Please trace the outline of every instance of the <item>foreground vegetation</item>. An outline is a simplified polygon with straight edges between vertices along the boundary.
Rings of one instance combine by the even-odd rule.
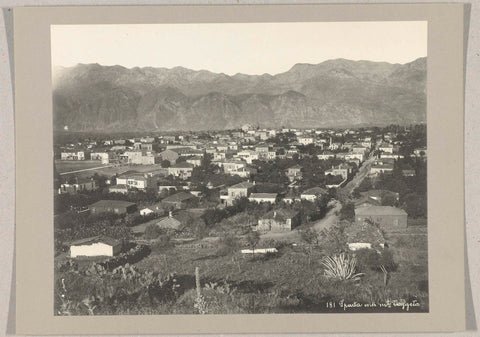
[[[326,233],[315,242],[292,245],[284,242],[262,239],[256,247],[278,247],[278,254],[240,254],[238,248],[250,246],[246,237],[238,240],[225,238],[217,241],[207,240],[175,245],[170,241],[163,241],[159,244],[152,244],[152,252],[140,261],[133,264],[119,267],[112,271],[101,268],[92,268],[91,261],[83,266],[56,272],[56,314],[62,315],[69,314],[193,314],[264,313],[341,312],[395,311],[422,312],[428,311],[427,253],[426,231],[418,228],[413,232],[408,231],[389,235],[388,239],[391,245],[386,256],[377,255],[376,251],[348,253],[345,257],[356,260],[354,272],[362,275],[350,278],[331,277],[326,273],[325,258],[341,253],[342,245],[333,247],[331,238],[335,233]],[[196,288],[194,271],[197,266],[200,271],[201,295],[200,303]],[[386,266],[388,273],[388,281],[380,266]]]

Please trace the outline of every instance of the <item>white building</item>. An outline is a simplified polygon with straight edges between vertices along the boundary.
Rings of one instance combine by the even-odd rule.
[[[319,187],[313,187],[301,193],[300,198],[304,200],[311,201],[313,202],[314,201],[318,198],[327,193],[328,192],[324,189]]]
[[[64,151],[66,152],[61,152],[61,160],[85,160],[85,155],[84,151]]]
[[[254,160],[258,160],[259,159],[259,155],[257,152],[249,150],[245,150],[237,153],[237,158],[239,158],[243,160],[245,160],[246,163],[251,164]]]
[[[393,153],[393,145],[384,143],[385,144],[380,145],[379,148],[380,151],[388,153]]]
[[[145,209],[140,210],[140,215],[144,216],[154,213],[154,211],[148,208],[143,208]]]
[[[106,152],[92,152],[90,156],[90,159],[93,160],[100,160],[101,162],[101,164],[108,164],[109,162],[109,154]]]
[[[118,185],[125,185],[129,188],[136,188],[141,190],[145,190],[148,186],[148,179],[146,178],[141,174],[128,174],[130,175],[126,175],[120,176],[116,178],[117,184]]]
[[[273,204],[276,202],[277,198],[278,195],[275,193],[251,193],[249,199],[249,201],[261,203],[262,202],[267,202]]]
[[[345,154],[344,159],[348,161],[350,160],[357,159],[361,162],[365,161],[364,160],[364,154],[362,153],[347,153],[349,154]]]
[[[298,137],[297,139],[300,144],[305,145],[313,144],[314,143],[314,139],[313,137],[309,137],[301,136],[303,137]]]
[[[92,237],[75,241],[71,243],[70,248],[70,254],[71,258],[74,258],[82,256],[88,257],[99,256],[112,256],[116,255],[121,252],[122,246],[122,242],[109,237],[95,236],[97,237]]]
[[[337,156],[334,153],[330,152],[324,152],[324,153],[317,155],[317,158],[321,160],[324,160],[333,159]]]

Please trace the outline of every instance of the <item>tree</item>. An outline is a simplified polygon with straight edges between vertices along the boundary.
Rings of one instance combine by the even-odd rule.
[[[311,228],[307,228],[307,229],[301,232],[301,239],[307,244],[307,248],[305,251],[308,257],[308,263],[310,266],[311,262],[311,257],[313,254],[313,249],[318,246],[319,242],[319,233],[315,230]]]
[[[209,209],[205,210],[201,217],[204,221],[208,228],[209,227],[210,227],[217,223],[218,223],[225,218],[226,218],[227,214],[225,210],[216,208],[214,209]]]
[[[252,249],[252,255],[254,256],[255,247],[257,246],[260,240],[260,234],[256,231],[251,231],[247,234],[246,238],[247,242]]]
[[[166,160],[162,160],[161,163],[161,167],[163,168],[167,168],[171,166],[171,165],[170,161]]]
[[[107,186],[106,183],[107,177],[102,175],[100,175],[97,173],[95,173],[92,177],[92,178],[96,183],[96,184],[99,188],[103,188]]]
[[[355,207],[353,203],[352,202],[348,202],[348,203],[343,204],[341,209],[340,212],[340,220],[354,220],[355,216]]]
[[[191,225],[191,226],[194,236],[200,239],[208,235],[208,231],[207,227],[205,223],[202,218],[196,218],[198,219],[194,219]]]
[[[371,178],[367,177],[365,177],[361,182],[357,188],[354,190],[357,190],[359,192],[365,192],[373,188],[372,183],[372,182]]]
[[[381,202],[382,206],[395,206],[397,202],[397,200],[395,196],[391,194],[386,194],[382,196]]]
[[[341,222],[327,229],[322,230],[320,234],[322,244],[321,245],[325,251],[327,255],[333,255],[348,251],[347,244],[347,240],[345,232],[346,227],[348,226],[348,222]]]
[[[406,195],[403,199],[404,201],[402,207],[407,213],[409,217],[416,218],[423,217],[427,217],[427,200],[426,195],[419,195],[415,193],[411,193]]]
[[[230,254],[234,252],[238,249],[239,245],[238,239],[233,235],[229,233],[226,232],[219,238],[218,243],[217,255],[221,256],[225,256]]]

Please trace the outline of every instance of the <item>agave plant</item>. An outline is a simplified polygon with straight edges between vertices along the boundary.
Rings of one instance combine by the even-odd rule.
[[[330,278],[335,278],[341,280],[354,280],[364,275],[364,273],[355,273],[356,269],[356,265],[357,261],[355,257],[350,256],[344,253],[339,254],[341,255],[335,255],[332,257],[328,256],[321,262],[325,269],[325,275]]]

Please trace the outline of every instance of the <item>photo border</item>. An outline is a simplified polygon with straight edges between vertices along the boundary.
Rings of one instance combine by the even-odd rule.
[[[465,327],[464,262],[464,192],[463,141],[464,77],[463,4],[344,4],[330,5],[311,5],[106,6],[56,7],[19,7],[14,10],[16,183],[16,334],[110,334],[269,333],[463,331]],[[427,95],[428,201],[429,313],[317,314],[207,315],[81,316],[60,317],[53,314],[53,141],[50,42],[50,24],[188,23],[239,22],[299,22],[303,21],[428,21]]]

